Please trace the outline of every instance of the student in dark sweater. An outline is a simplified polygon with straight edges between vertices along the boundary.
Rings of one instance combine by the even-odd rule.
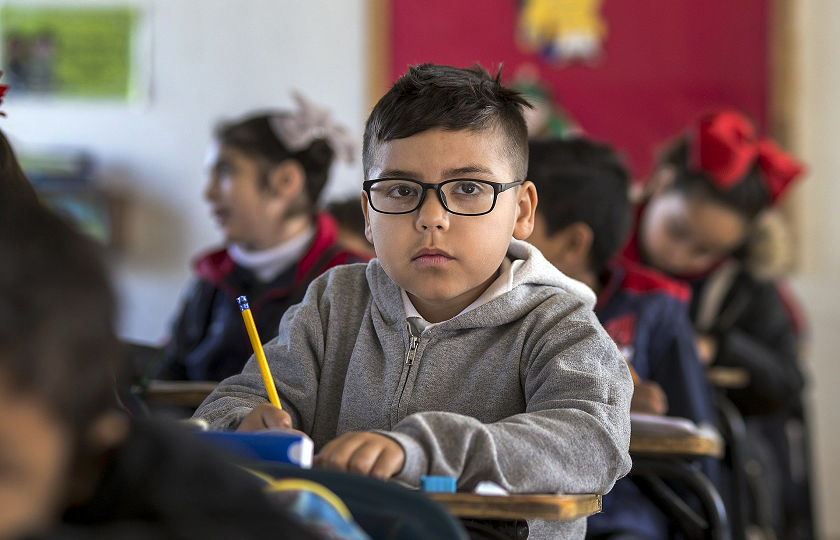
[[[688,315],[689,288],[651,269],[632,263],[611,261],[623,244],[630,229],[632,210],[628,195],[628,176],[618,157],[608,146],[581,139],[575,140],[531,141],[528,178],[537,188],[539,195],[534,231],[529,240],[562,272],[589,285],[598,295],[595,313],[637,374],[631,411],[664,414],[687,418],[697,423],[713,423],[712,397],[694,346],[694,334]],[[627,479],[621,479],[603,501],[603,512],[589,518],[587,537],[598,538],[624,537],[663,540],[674,536],[664,514]],[[714,481],[718,473],[715,463],[703,463],[704,472]]]
[[[133,425],[115,405],[114,375],[122,348],[112,329],[116,310],[98,248],[50,212],[35,205],[0,203],[0,248],[6,259],[0,270],[0,494],[0,538],[73,539],[77,538],[180,539],[206,540],[228,538],[263,539],[267,530],[277,531],[284,538],[306,539],[313,538],[287,516],[275,511],[262,492],[258,481],[235,467],[218,460],[192,440],[150,425]]]
[[[759,138],[752,122],[738,111],[723,110],[705,115],[690,125],[660,160],[649,187],[649,199],[640,207],[634,234],[624,251],[625,258],[642,262],[688,282],[693,290],[691,313],[701,360],[708,365],[741,368],[750,376],[747,387],[727,391],[727,395],[746,418],[752,443],[766,439],[773,449],[773,461],[763,460],[763,471],[754,477],[761,482],[776,476],[781,476],[780,501],[763,510],[779,537],[812,538],[807,467],[807,438],[797,434],[806,433],[803,400],[805,382],[798,355],[803,339],[803,327],[796,304],[780,278],[761,270],[754,262],[757,233],[768,216],[766,211],[777,205],[802,174],[804,167],[770,140]],[[774,491],[766,486],[755,489],[758,494]]]
[[[280,319],[288,308],[302,299],[308,285],[314,278],[333,266],[369,260],[367,256],[355,253],[339,244],[337,224],[330,215],[316,212],[318,197],[328,181],[329,171],[334,158],[350,162],[354,156],[354,141],[344,129],[332,123],[328,114],[298,96],[299,110],[258,114],[219,127],[211,154],[211,177],[205,193],[213,214],[224,232],[226,247],[198,258],[195,264],[196,281],[187,295],[173,328],[161,362],[155,369],[154,378],[179,380],[220,380],[240,372],[252,351],[236,302],[238,296],[247,294],[260,337],[267,342],[277,335]]]
[[[789,301],[779,292],[779,283],[758,279],[748,271],[738,253],[742,252],[762,213],[779,201],[802,171],[802,166],[768,140],[760,141],[751,122],[739,112],[726,110],[707,115],[691,126],[662,158],[650,186],[651,196],[639,210],[636,229],[623,254],[626,259],[643,263],[689,283],[694,291],[691,308],[701,360],[708,364],[743,368],[750,373],[750,383],[746,388],[730,391],[729,396],[745,415],[772,414],[784,409],[797,399],[803,387],[797,356],[797,320],[793,317]]]

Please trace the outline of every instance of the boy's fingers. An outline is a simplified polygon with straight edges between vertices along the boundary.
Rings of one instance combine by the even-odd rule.
[[[370,471],[369,475],[382,480],[387,480],[401,471],[404,464],[405,456],[403,449],[399,446],[395,447],[387,446],[384,451],[380,453],[376,462]]]
[[[381,454],[382,448],[373,441],[368,441],[361,445],[352,455],[347,465],[347,470],[354,473],[368,475],[377,461]]]
[[[256,407],[247,415],[243,419],[236,431],[245,432],[250,432],[262,430],[268,428],[291,428],[291,418],[288,413],[270,404],[261,404]]]
[[[285,411],[270,404],[266,404],[262,411],[262,419],[263,423],[266,428],[279,428],[292,429],[292,423],[290,415]]]
[[[346,470],[347,464],[350,458],[357,448],[365,442],[357,433],[352,434],[346,434],[327,444],[318,455],[316,461],[317,466],[335,470]]]

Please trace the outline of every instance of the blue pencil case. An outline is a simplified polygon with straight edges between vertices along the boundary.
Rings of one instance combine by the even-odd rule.
[[[266,431],[247,433],[209,431],[195,434],[199,437],[207,441],[221,451],[242,459],[258,461],[268,461],[295,465],[304,468],[311,468],[313,459],[314,447],[313,441],[308,436],[278,431]]]

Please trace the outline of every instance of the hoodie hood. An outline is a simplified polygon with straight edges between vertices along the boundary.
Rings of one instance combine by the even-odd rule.
[[[508,323],[524,317],[548,298],[556,294],[560,294],[568,298],[569,307],[576,307],[583,303],[588,309],[593,309],[596,302],[596,295],[588,286],[565,275],[544,258],[536,248],[526,242],[513,239],[507,253],[510,258],[522,260],[522,264],[514,276],[512,290],[483,305],[438,324],[440,328],[457,329],[495,326]],[[386,320],[393,324],[400,324],[405,320],[405,315],[400,297],[400,288],[384,271],[376,258],[369,263],[366,273],[374,303]]]

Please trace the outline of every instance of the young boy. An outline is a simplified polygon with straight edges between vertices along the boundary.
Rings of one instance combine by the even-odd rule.
[[[628,176],[619,159],[609,147],[581,139],[531,142],[528,180],[534,183],[541,195],[531,242],[562,272],[589,285],[599,296],[594,312],[642,380],[637,385],[631,409],[688,418],[698,423],[714,421],[711,397],[694,345],[694,334],[687,312],[688,291],[685,286],[653,271],[631,263],[613,264],[609,262],[626,240],[632,216],[628,194]],[[603,502],[604,512],[590,517],[588,536],[600,538],[615,535],[629,534],[652,540],[664,540],[669,537],[667,519],[653,504],[646,500],[629,480],[621,480]],[[716,467],[705,463],[706,473],[717,479]],[[664,390],[666,400],[659,399],[659,387]]]
[[[318,197],[327,183],[334,158],[352,161],[355,144],[345,130],[331,121],[326,111],[321,111],[298,95],[298,111],[282,111],[255,115],[220,126],[210,156],[211,174],[205,195],[213,214],[224,233],[226,247],[200,257],[195,264],[196,280],[173,327],[171,338],[153,375],[161,379],[220,380],[240,372],[252,351],[236,302],[238,296],[247,294],[260,336],[266,341],[276,336],[279,322],[286,309],[301,300],[309,283],[328,268],[341,264],[366,261],[369,257],[355,254],[339,243],[337,223],[327,214],[316,212]]]
[[[629,404],[633,386],[625,361],[591,312],[595,297],[589,289],[561,274],[524,240],[531,232],[536,201],[534,185],[525,181],[528,153],[522,98],[479,67],[464,69],[426,64],[410,68],[374,107],[366,126],[364,152],[365,181],[362,196],[367,235],[379,257],[368,264],[335,268],[313,282],[302,303],[290,309],[281,323],[279,336],[265,348],[284,409],[271,407],[253,357],[240,375],[225,380],[195,413],[218,429],[254,430],[288,426],[308,433],[315,441],[317,466],[400,480],[417,487],[421,475],[456,476],[459,491],[471,491],[480,480],[491,480],[514,492],[604,493],[629,470]],[[530,522],[531,538],[582,538],[586,520],[567,523]]]
[[[288,518],[272,510],[257,481],[232,466],[216,460],[193,442],[144,424],[132,426],[115,405],[114,376],[122,347],[113,330],[115,309],[105,270],[95,246],[50,212],[35,205],[0,200],[0,249],[5,257],[0,269],[0,515],[0,539],[35,538],[67,539],[84,538],[182,539],[265,538],[265,530],[282,530],[295,539],[313,538]]]

